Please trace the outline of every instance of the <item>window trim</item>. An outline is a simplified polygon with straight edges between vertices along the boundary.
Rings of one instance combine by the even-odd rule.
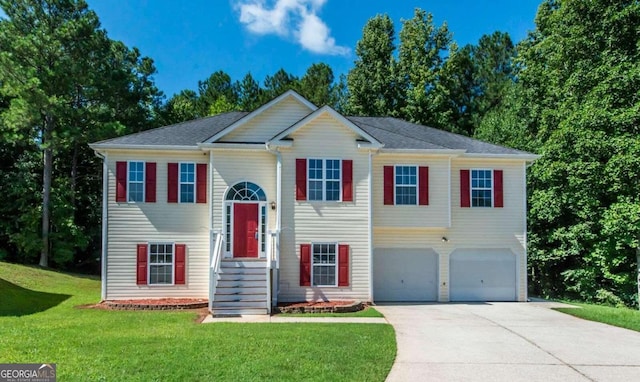
[[[310,275],[310,287],[338,287],[339,283],[339,246],[338,242],[311,242],[310,261],[310,266],[311,270]],[[333,245],[335,250],[335,264],[333,264],[335,271],[335,285],[316,285],[314,282],[314,269],[316,265],[314,263],[314,245]],[[318,266],[323,266],[327,267],[332,265],[322,264],[318,264]]]
[[[393,177],[394,189],[393,187],[394,194],[393,196],[394,206],[418,206],[419,204],[420,193],[419,184],[419,165],[409,164],[397,164],[393,166],[394,170]],[[398,204],[396,199],[398,194],[397,189],[398,186],[396,182],[397,170],[398,167],[411,167],[415,168],[416,174],[416,182],[414,186],[416,191],[415,196],[416,196],[416,200],[414,204]],[[405,187],[407,186],[402,185]]]
[[[494,208],[495,204],[494,197],[495,182],[494,179],[494,169],[486,168],[469,168],[469,194],[470,208]],[[489,171],[491,175],[491,187],[487,188],[473,187],[473,171]],[[484,191],[489,190],[490,192],[491,206],[474,206],[473,191],[475,190],[482,190]]]
[[[136,160],[127,160],[127,168],[126,173],[127,177],[126,192],[126,202],[131,204],[138,203],[146,203],[146,176],[147,178],[146,169],[146,161]],[[134,181],[135,184],[142,183],[142,200],[138,201],[130,200],[131,184],[132,182],[130,178],[130,171],[131,163],[142,163],[142,171],[143,177],[142,181]]]
[[[197,172],[196,163],[192,161],[182,161],[178,163],[178,203],[192,204],[196,204],[197,194]],[[194,178],[193,182],[182,182],[181,177],[182,172],[181,169],[182,164],[189,164],[193,165],[193,170]],[[181,185],[193,184],[193,201],[190,202],[186,201],[182,201]]]
[[[175,286],[175,258],[176,254],[175,247],[175,242],[147,242],[147,286],[154,287],[158,287]],[[151,263],[151,245],[171,245],[172,247],[171,277],[171,283],[151,283],[151,274],[150,270],[152,265],[166,265],[169,263]]]
[[[342,193],[343,163],[343,159],[329,157],[321,158],[306,158],[306,184],[307,190],[306,201],[311,202],[323,202],[338,203],[342,202],[343,197]],[[310,174],[310,160],[317,160],[322,161],[323,165],[322,172],[322,179],[313,179],[313,181],[322,181],[322,199],[310,199],[310,191],[311,193],[310,183],[312,180]],[[337,161],[339,165],[338,190],[338,199],[334,200],[327,200],[327,181],[335,182],[337,180],[327,180],[326,175],[326,165],[327,161]]]

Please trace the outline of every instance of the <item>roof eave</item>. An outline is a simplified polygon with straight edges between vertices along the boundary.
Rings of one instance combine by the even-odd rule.
[[[107,144],[93,143],[88,146],[95,151],[122,150],[138,150],[151,151],[156,150],[179,151],[198,151],[200,150],[198,146],[184,145],[151,145],[129,144]]]
[[[454,149],[415,149],[393,148],[383,148],[380,153],[391,153],[414,154],[433,154],[442,155],[459,156],[465,154],[466,150]]]
[[[528,153],[509,154],[481,153],[466,153],[462,156],[466,157],[475,158],[500,159],[515,159],[529,161],[534,161],[542,157],[539,155]]]

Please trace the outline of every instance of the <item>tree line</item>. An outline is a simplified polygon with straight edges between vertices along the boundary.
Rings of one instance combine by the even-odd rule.
[[[417,8],[411,18],[402,21],[398,32],[388,15],[377,15],[368,21],[355,48],[355,61],[349,72],[336,78],[331,67],[323,63],[312,64],[300,78],[282,69],[260,81],[249,73],[236,80],[221,70],[198,82],[197,89],[186,89],[167,99],[153,83],[154,63],[138,51],[110,38],[84,0],[0,0],[7,18],[0,20],[0,143],[0,259],[82,271],[95,270],[100,254],[101,164],[86,144],[90,142],[233,110],[251,111],[287,90],[294,89],[318,106],[327,104],[347,115],[393,116],[542,155],[529,171],[529,284],[533,295],[574,298],[613,304],[636,305],[636,256],[640,254],[640,3],[632,0],[544,0],[538,9],[533,32],[516,44],[507,33],[497,32],[481,37],[477,43],[458,47],[446,23],[437,26],[430,13]]]

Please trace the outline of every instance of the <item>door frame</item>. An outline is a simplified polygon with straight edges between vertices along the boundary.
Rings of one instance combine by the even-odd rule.
[[[222,214],[223,228],[226,243],[223,258],[234,258],[233,254],[234,238],[234,204],[258,204],[258,259],[266,258],[266,230],[268,219],[268,210],[266,201],[261,201],[249,200],[245,201],[233,200],[225,200],[223,204]],[[229,233],[227,238],[227,232]]]

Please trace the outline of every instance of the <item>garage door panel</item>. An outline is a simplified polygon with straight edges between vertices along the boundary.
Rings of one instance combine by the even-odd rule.
[[[374,282],[374,300],[379,301],[436,301],[438,288],[438,256],[436,252],[430,249],[385,249],[375,249],[373,262]]]
[[[454,251],[450,257],[450,301],[513,301],[517,300],[516,291],[516,256],[509,250],[502,249],[494,250],[478,249],[474,250],[467,249]]]

